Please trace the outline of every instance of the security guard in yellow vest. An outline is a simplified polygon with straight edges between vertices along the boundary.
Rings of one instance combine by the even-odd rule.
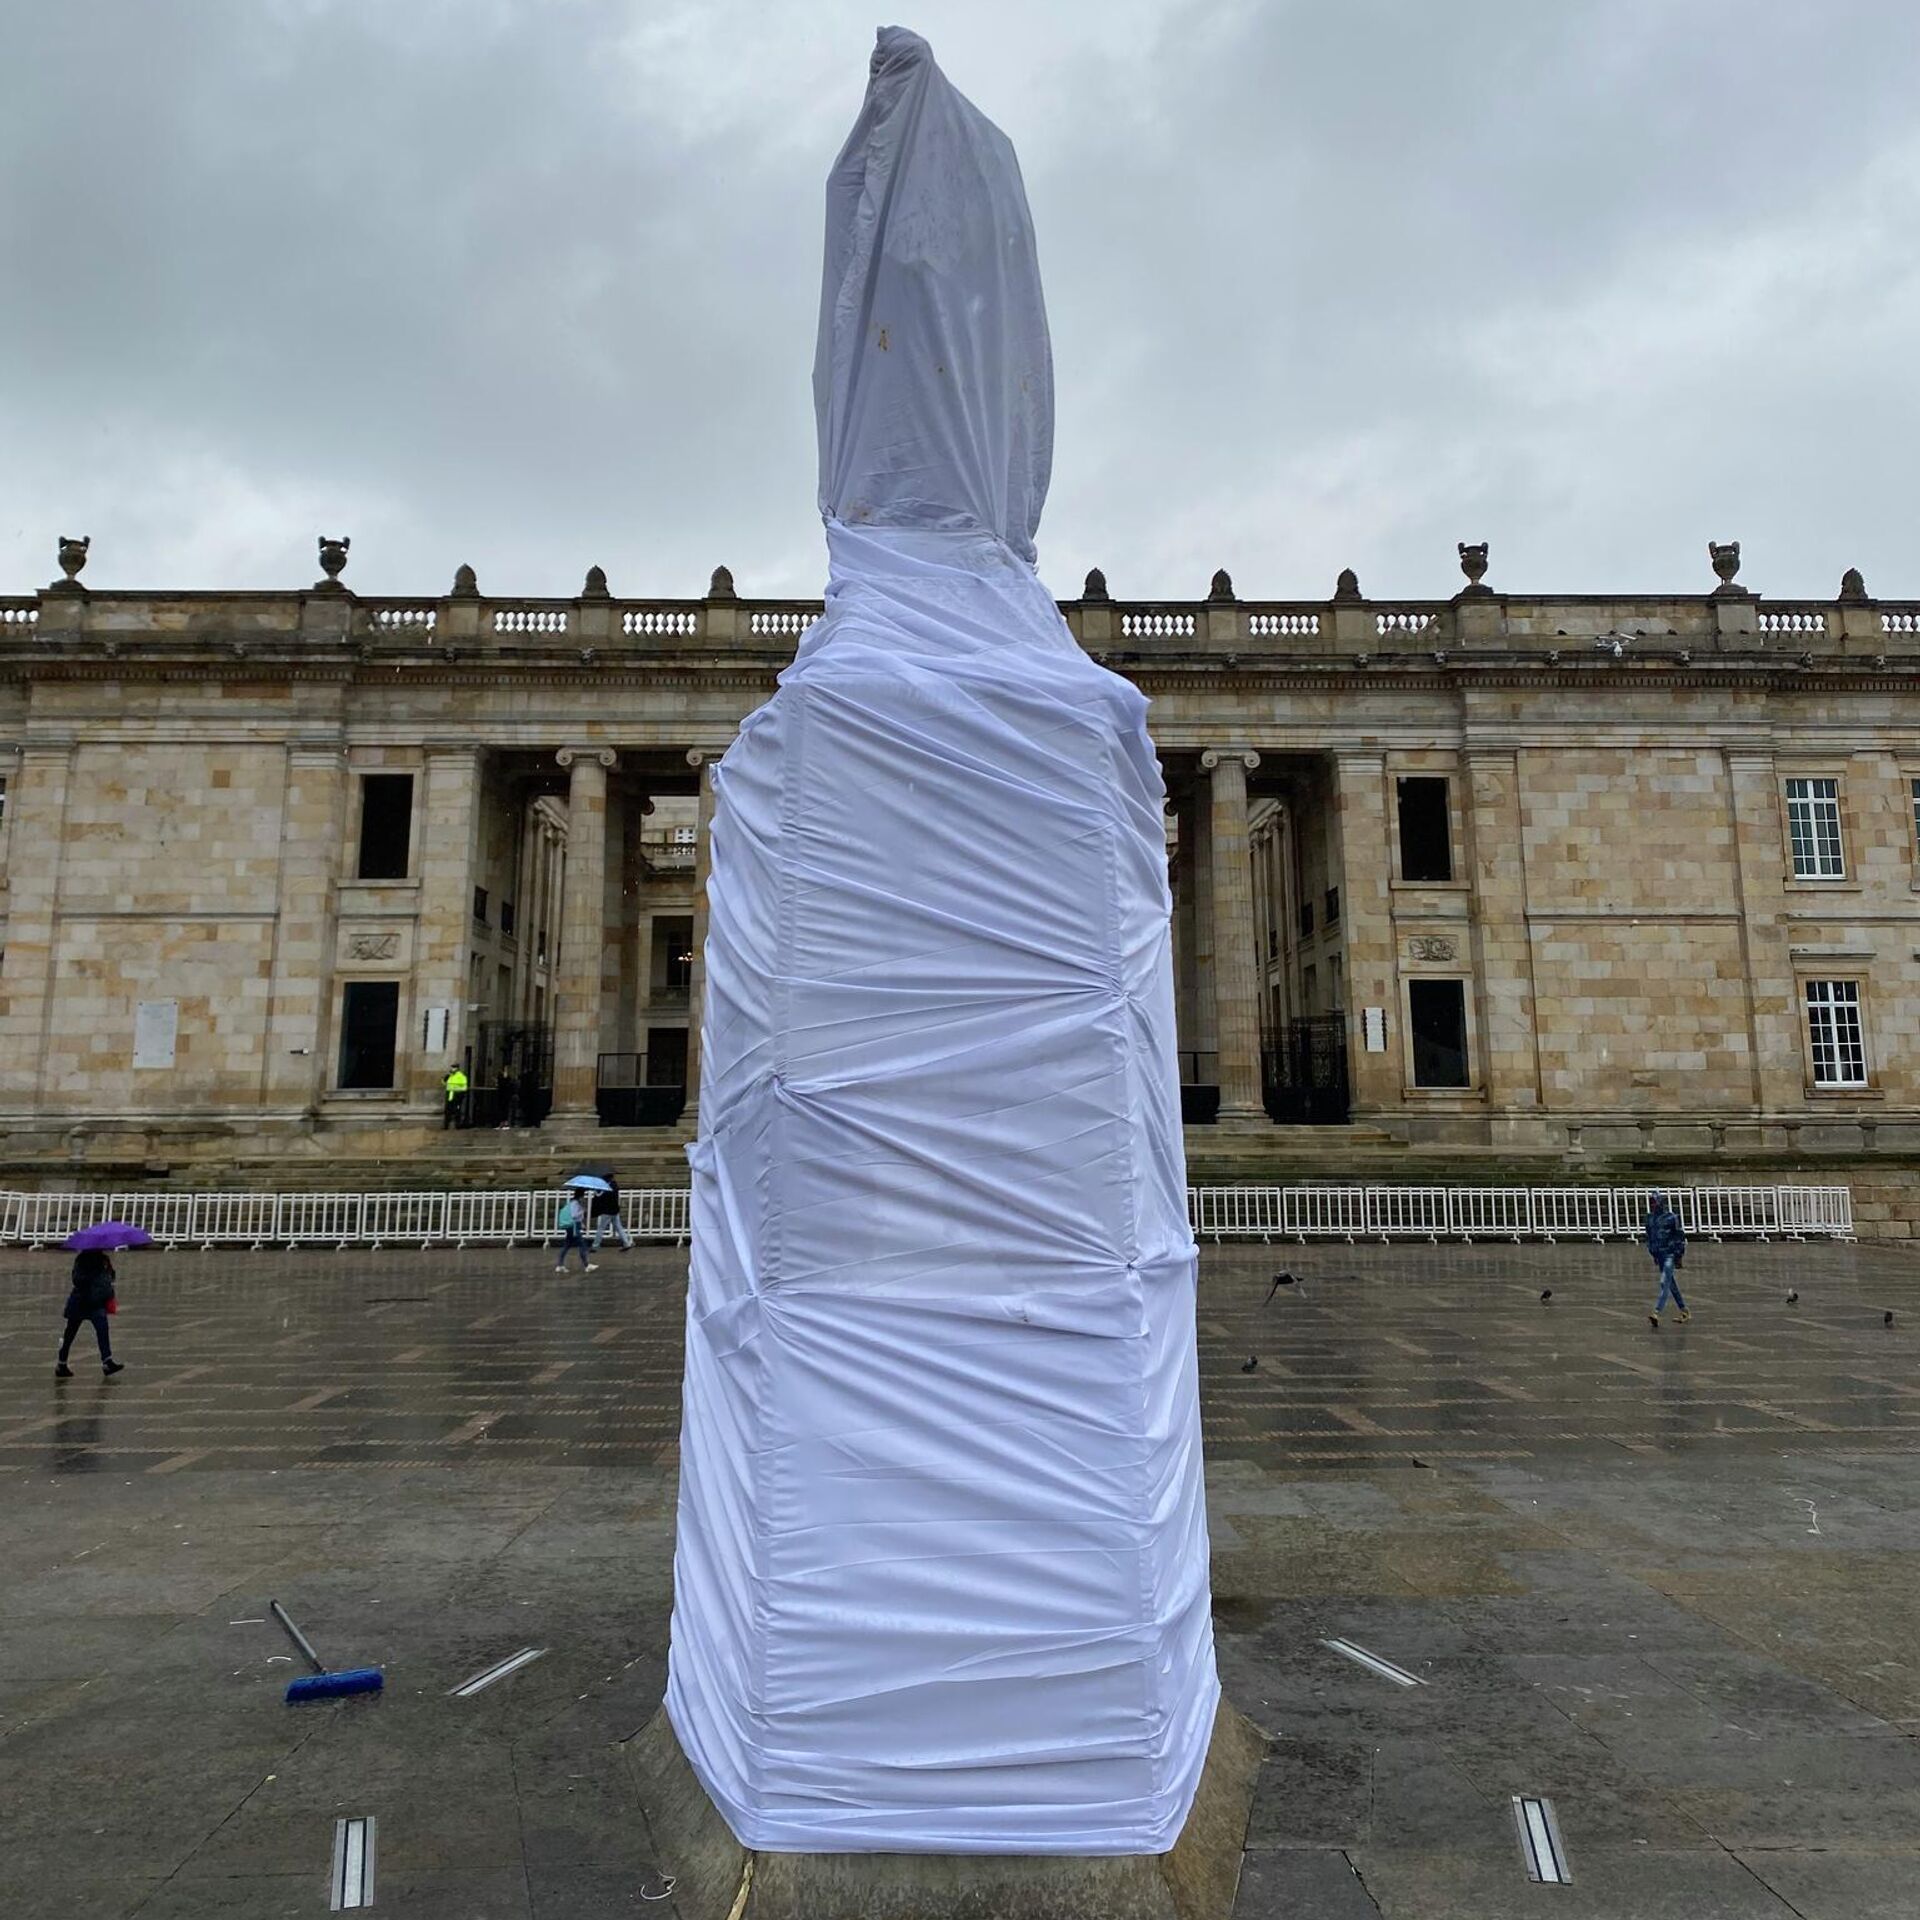
[[[448,1070],[443,1079],[446,1094],[443,1118],[443,1130],[465,1125],[466,1120],[466,1103],[469,1084],[468,1076],[456,1061]]]

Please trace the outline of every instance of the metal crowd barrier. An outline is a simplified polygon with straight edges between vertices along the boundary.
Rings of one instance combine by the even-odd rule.
[[[560,1237],[556,1221],[563,1190],[473,1191],[266,1194],[226,1192],[0,1193],[0,1244],[38,1248],[57,1244],[78,1228],[111,1219],[142,1227],[163,1247],[336,1248],[547,1245]],[[689,1195],[686,1189],[631,1189],[622,1192],[623,1218],[635,1240],[684,1243],[689,1235]]]
[[[1202,1240],[1340,1238],[1349,1242],[1416,1238],[1462,1241],[1639,1238],[1652,1191],[1667,1192],[1687,1234],[1707,1239],[1855,1238],[1851,1194],[1847,1187],[1774,1186],[1700,1187],[1530,1188],[1335,1186],[1190,1188],[1189,1209],[1194,1231]]]
[[[0,1193],[0,1244],[45,1248],[81,1227],[112,1218],[142,1226],[164,1247],[333,1248],[512,1246],[552,1243],[561,1192],[532,1190],[269,1194],[224,1192]],[[1637,1237],[1652,1187],[1510,1188],[1307,1184],[1189,1188],[1189,1215],[1195,1234],[1203,1240],[1417,1239],[1454,1241]],[[1777,1186],[1671,1187],[1668,1191],[1688,1235],[1714,1239],[1854,1238],[1851,1192],[1847,1187]],[[690,1236],[689,1192],[681,1187],[623,1191],[623,1218],[635,1240],[684,1244]]]

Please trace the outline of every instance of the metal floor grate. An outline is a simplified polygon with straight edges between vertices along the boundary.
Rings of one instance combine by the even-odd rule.
[[[1548,1884],[1569,1884],[1572,1878],[1551,1800],[1541,1797],[1514,1795],[1513,1806],[1524,1862],[1530,1880]]]
[[[372,1907],[373,1902],[375,1841],[375,1819],[371,1816],[342,1818],[337,1823],[334,1843],[330,1910],[339,1911]]]

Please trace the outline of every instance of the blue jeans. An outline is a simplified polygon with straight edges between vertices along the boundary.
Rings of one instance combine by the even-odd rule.
[[[566,1230],[565,1239],[556,1262],[556,1271],[564,1268],[568,1252],[577,1250],[583,1271],[589,1264],[587,1243],[579,1227],[571,1227]]]
[[[1676,1264],[1674,1256],[1668,1255],[1659,1262],[1661,1282],[1654,1312],[1658,1313],[1664,1309],[1670,1296],[1677,1309],[1682,1312],[1688,1311],[1676,1277]]]
[[[95,1334],[103,1364],[111,1359],[109,1320],[104,1308],[79,1308],[70,1306],[66,1314],[64,1335],[58,1357],[63,1365],[68,1359],[78,1330],[84,1324],[91,1324]]]

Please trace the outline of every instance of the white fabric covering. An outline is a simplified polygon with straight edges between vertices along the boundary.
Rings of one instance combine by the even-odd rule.
[[[1194,1266],[1179,1123],[1161,779],[1139,692],[1080,651],[1029,563],[1051,439],[1048,351],[1033,242],[1012,148],[944,79],[922,40],[885,29],[865,107],[832,177],[817,383],[830,568],[826,615],[716,771],[669,1713],[689,1760],[742,1843],[766,1850],[1093,1853],[1163,1852],[1186,1819],[1216,1712],[1194,1333]]]

